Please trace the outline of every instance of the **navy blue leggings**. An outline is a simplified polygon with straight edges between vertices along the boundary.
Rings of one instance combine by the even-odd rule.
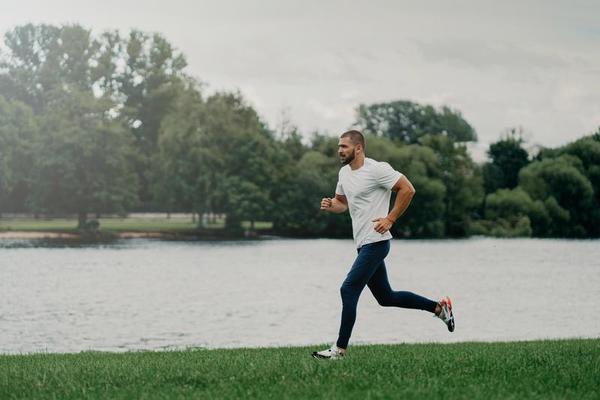
[[[389,240],[364,245],[358,249],[358,255],[340,289],[343,305],[339,335],[336,345],[341,348],[347,348],[355,320],[358,300],[363,289],[367,284],[378,303],[382,306],[392,306],[404,308],[425,310],[433,313],[438,303],[408,291],[393,291],[390,286],[384,261],[389,252],[390,246]]]

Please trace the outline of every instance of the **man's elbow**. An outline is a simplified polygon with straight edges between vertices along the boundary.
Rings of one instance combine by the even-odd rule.
[[[413,185],[409,184],[405,184],[407,185],[401,185],[396,189],[397,188],[393,188],[393,190],[400,194],[400,193],[413,197],[416,192],[416,191]]]
[[[414,196],[416,192],[416,191],[412,185],[408,186],[405,186],[401,188],[398,192],[398,195],[400,195],[404,198],[411,200]]]
[[[412,198],[415,195],[416,191],[414,187],[410,181],[405,177],[403,175],[396,183],[392,189],[395,192]]]
[[[348,208],[347,204],[340,202],[340,205],[337,211],[338,215],[339,214],[346,212],[348,209]]]

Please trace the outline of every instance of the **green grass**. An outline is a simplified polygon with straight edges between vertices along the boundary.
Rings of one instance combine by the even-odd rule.
[[[189,218],[102,218],[99,220],[101,230],[113,232],[181,232],[196,230],[196,224]],[[72,232],[76,230],[77,226],[77,220],[73,219],[50,219],[16,218],[14,219],[0,219],[0,231],[31,231],[54,232]],[[255,222],[255,229],[260,230],[269,229],[273,226],[271,222]],[[210,229],[220,229],[224,228],[224,220],[218,220],[206,227]],[[250,226],[250,222],[242,222],[242,227],[246,229]]]
[[[77,221],[73,219],[53,219],[49,220],[43,219],[4,219],[0,219],[0,231],[71,231],[76,229]]]
[[[131,231],[139,232],[156,231],[178,231],[193,230],[196,228],[196,224],[189,219],[150,219],[133,218],[115,219],[101,219],[99,221],[101,230],[118,232]]]
[[[600,339],[500,343],[477,343],[355,346],[351,348],[346,360],[331,362],[312,359],[309,354],[315,347],[215,350],[194,350],[157,352],[53,354],[9,355],[0,356],[0,398],[45,398],[68,399],[91,398],[227,398],[256,398],[425,399],[504,399],[545,398],[598,399],[600,386]]]

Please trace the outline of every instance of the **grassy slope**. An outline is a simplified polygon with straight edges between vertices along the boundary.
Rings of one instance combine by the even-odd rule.
[[[312,359],[309,355],[313,348],[284,348],[142,352],[119,354],[90,352],[68,355],[44,355],[0,356],[0,399],[29,397],[34,398],[180,398],[185,397],[208,398],[346,398],[354,399],[377,398],[460,398],[469,399],[516,398],[571,398],[575,399],[598,398],[600,387],[600,339],[503,343],[478,343],[354,346],[346,360],[330,362]]]

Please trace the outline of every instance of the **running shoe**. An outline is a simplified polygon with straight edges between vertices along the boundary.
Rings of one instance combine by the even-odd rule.
[[[455,322],[453,313],[452,308],[452,300],[448,297],[444,297],[446,298],[441,299],[438,304],[440,305],[441,309],[440,313],[436,316],[439,318],[447,325],[448,331],[453,332],[455,328]]]
[[[337,360],[342,359],[345,357],[345,353],[338,350],[337,346],[333,344],[330,348],[322,351],[316,352],[316,351],[312,353],[313,358],[322,359]]]

